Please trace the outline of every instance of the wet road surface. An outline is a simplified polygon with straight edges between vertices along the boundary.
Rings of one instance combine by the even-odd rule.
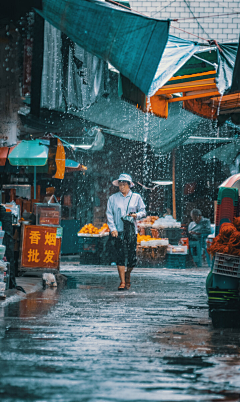
[[[115,269],[104,267],[80,267],[76,265],[64,265],[65,273],[70,276],[68,287],[61,289],[47,289],[36,293],[17,303],[6,303],[0,309],[0,401],[55,401],[114,402],[125,401],[240,401],[240,329],[214,329],[208,317],[207,299],[205,289],[205,280],[208,270],[200,269],[173,270],[169,269],[136,269],[132,276],[132,286],[129,292],[117,292],[119,280]]]

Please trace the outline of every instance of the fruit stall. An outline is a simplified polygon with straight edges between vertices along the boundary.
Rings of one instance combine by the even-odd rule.
[[[188,253],[188,239],[182,238],[181,224],[170,218],[161,218],[154,216],[150,216],[138,222],[137,249],[138,267],[150,267],[165,266],[171,268],[180,267],[184,268],[186,265],[186,261]],[[116,262],[114,252],[114,240],[110,235],[109,226],[105,223],[99,228],[90,223],[82,227],[78,233],[79,241],[80,263],[98,265],[98,264],[109,265]]]
[[[240,295],[239,291],[240,285],[240,243],[239,190],[234,182],[232,184],[234,188],[226,187],[228,181],[225,181],[224,186],[220,186],[218,194],[216,214],[216,236],[208,247],[208,251],[212,257],[212,266],[206,281],[206,285],[208,297],[209,313],[213,323],[214,327],[231,327],[240,326],[239,316],[240,314]],[[240,176],[235,174],[229,179],[233,180],[234,176]]]
[[[105,223],[99,228],[90,223],[83,226],[78,233],[79,241],[80,263],[85,264],[91,264],[96,265],[101,264],[108,265],[107,257],[106,252],[107,243],[109,236],[110,231],[108,225]]]
[[[168,268],[185,268],[186,266],[189,247],[188,239],[184,237],[182,232],[181,223],[176,221],[171,215],[160,218],[157,216],[148,216],[137,223],[139,232],[137,240],[138,244],[137,249],[138,262],[139,266],[147,266],[151,267],[164,266]]]

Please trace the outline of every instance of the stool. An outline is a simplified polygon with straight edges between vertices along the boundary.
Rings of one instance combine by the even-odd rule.
[[[198,267],[202,267],[202,249],[200,241],[189,241],[189,245],[190,253],[192,256],[194,261],[197,265]]]

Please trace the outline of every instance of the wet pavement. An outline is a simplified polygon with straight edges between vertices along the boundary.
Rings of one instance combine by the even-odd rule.
[[[62,401],[107,402],[132,401],[240,401],[240,329],[214,329],[208,316],[205,280],[208,269],[136,269],[132,276],[132,286],[130,292],[117,292],[119,280],[115,269],[106,267],[86,267],[66,264],[63,268],[65,273],[70,276],[68,286],[61,289],[48,289],[39,291],[15,303],[4,302],[0,310],[0,401]]]

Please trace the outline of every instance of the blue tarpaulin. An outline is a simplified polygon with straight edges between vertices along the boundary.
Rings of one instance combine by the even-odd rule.
[[[232,82],[231,90],[232,92],[240,90],[240,41],[239,41],[237,53],[234,69],[233,73]]]
[[[197,52],[199,52],[200,46],[188,40],[181,39],[171,35],[169,35],[168,41],[165,48],[160,62],[149,91],[149,96],[153,96],[157,90],[163,86],[166,82],[170,80],[177,71]]]
[[[221,94],[224,94],[230,90],[232,85],[234,67],[235,67],[236,58],[238,49],[238,43],[228,43],[224,44],[220,44],[220,49],[221,50],[217,49],[218,53],[218,75],[216,81],[218,89]]]
[[[148,96],[149,91],[158,67],[168,39],[169,24],[168,20],[159,20],[135,13],[130,10],[100,1],[72,0],[42,0],[42,10],[37,10],[41,16],[54,26],[64,33],[77,44],[89,52],[111,64]]]

